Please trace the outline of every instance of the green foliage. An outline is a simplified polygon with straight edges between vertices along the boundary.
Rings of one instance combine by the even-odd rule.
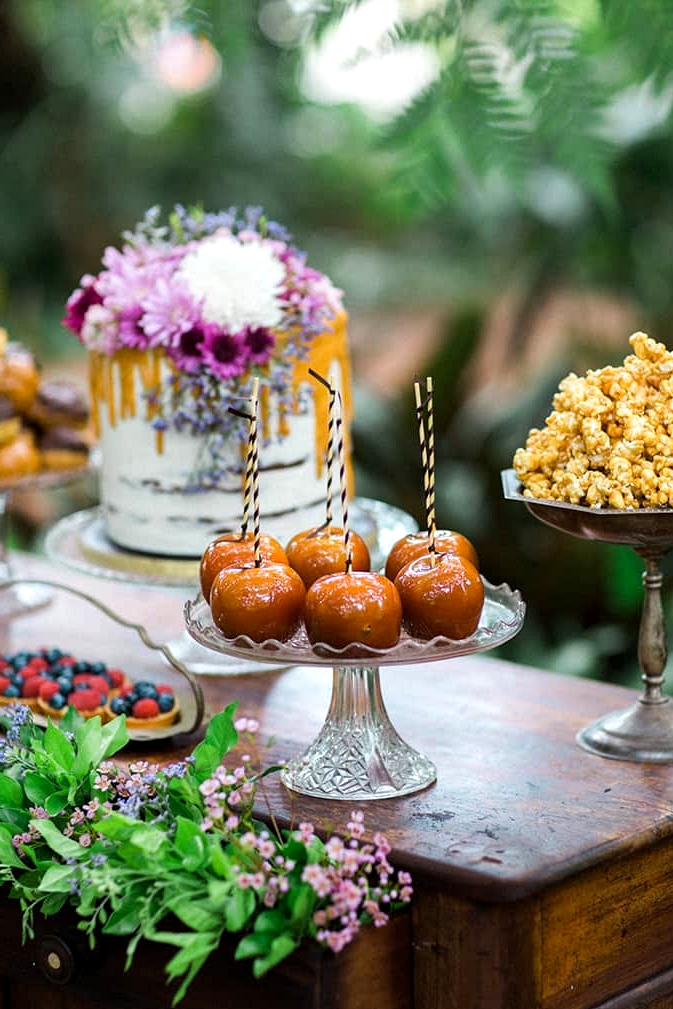
[[[126,773],[108,760],[128,741],[123,716],[103,726],[97,717],[85,721],[69,716],[72,728],[49,723],[45,731],[33,724],[28,709],[17,705],[2,719],[7,732],[0,775],[0,877],[23,907],[24,933],[32,936],[35,913],[51,916],[69,904],[75,909],[92,948],[103,934],[127,938],[127,966],[131,964],[139,941],[145,939],[175,948],[166,965],[167,980],[176,984],[172,1004],[177,1003],[226,932],[238,936],[234,958],[251,960],[255,978],[273,968],[308,937],[336,950],[352,939],[360,925],[377,918],[382,925],[388,916],[378,905],[382,895],[392,909],[411,898],[408,874],[395,874],[386,859],[388,843],[360,844],[361,820],[354,813],[348,849],[340,840],[320,841],[309,824],[271,837],[267,827],[252,817],[255,788],[261,777],[278,768],[252,769],[247,763],[229,773],[221,762],[238,740],[235,702],[210,721],[205,736],[186,763],[162,770],[138,762]],[[242,722],[247,744],[252,742],[249,719]]]

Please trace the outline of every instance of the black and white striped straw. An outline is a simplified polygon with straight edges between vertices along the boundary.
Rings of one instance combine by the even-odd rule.
[[[336,412],[336,427],[338,451],[339,471],[342,512],[342,521],[346,559],[346,573],[350,574],[353,566],[352,551],[348,513],[348,494],[346,472],[345,452],[343,428],[343,407],[341,394],[337,390],[336,397],[337,408]]]
[[[414,382],[415,400],[423,471],[424,499],[428,540],[428,547],[433,567],[436,559],[435,544],[435,534],[436,530],[435,509],[434,452],[434,433],[432,387],[432,378],[427,378],[426,382],[427,398],[423,403],[419,381]],[[427,410],[428,437],[426,442],[424,415]]]

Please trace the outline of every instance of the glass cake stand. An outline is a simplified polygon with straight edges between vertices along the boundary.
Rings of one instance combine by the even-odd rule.
[[[380,667],[442,660],[492,649],[513,637],[523,624],[525,606],[519,593],[507,585],[493,586],[484,580],[485,602],[477,632],[458,642],[439,637],[427,642],[404,634],[394,648],[380,651],[363,646],[360,656],[348,657],[345,652],[326,645],[311,646],[303,626],[288,642],[270,641],[257,645],[248,638],[226,639],[213,623],[209,607],[201,596],[187,603],[185,609],[185,623],[190,634],[205,647],[234,656],[253,654],[261,661],[275,661],[279,658],[292,665],[332,667],[332,695],[325,722],[317,737],[304,753],[291,759],[280,772],[283,783],[293,791],[320,798],[354,801],[398,797],[425,789],[436,780],[436,768],[430,760],[407,744],[396,731],[386,711],[380,684]]]
[[[514,471],[510,469],[501,473],[505,499],[522,502],[538,520],[561,532],[584,539],[629,546],[644,560],[644,597],[638,639],[638,657],[644,689],[635,702],[627,708],[609,713],[579,731],[576,741],[586,750],[605,757],[632,761],[665,763],[673,761],[673,707],[662,691],[667,654],[667,638],[661,596],[663,577],[660,567],[661,558],[673,548],[673,508],[623,510],[582,506],[526,497]]]
[[[174,588],[191,597],[199,583],[199,559],[150,555],[124,549],[113,543],[107,535],[102,507],[98,506],[68,515],[56,523],[45,535],[45,551],[50,558],[96,577],[165,588]],[[383,566],[388,553],[396,540],[419,529],[411,515],[391,505],[370,498],[355,498],[350,506],[351,526],[363,536],[370,549],[372,568],[377,569]],[[166,643],[172,655],[196,675],[237,675],[268,670],[271,662],[278,668],[288,663],[271,657],[261,661],[249,651],[237,656],[220,653],[202,645],[186,631],[181,636]]]
[[[60,488],[82,478],[92,471],[96,463],[93,456],[86,465],[62,471],[46,471],[8,482],[0,483],[0,588],[5,587],[0,594],[0,620],[13,618],[27,612],[49,604],[53,594],[51,588],[45,584],[31,583],[18,579],[14,579],[8,542],[9,522],[10,522],[9,509],[12,493],[19,491],[36,491]]]

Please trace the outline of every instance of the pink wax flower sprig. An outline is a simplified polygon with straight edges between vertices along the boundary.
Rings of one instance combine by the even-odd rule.
[[[250,395],[251,378],[258,373],[275,393],[281,411],[292,408],[291,358],[305,358],[312,339],[328,327],[342,310],[341,294],[325,275],[307,266],[305,254],[294,247],[285,228],[266,219],[259,207],[210,215],[199,208],[176,206],[163,225],[159,208],[152,208],[132,232],[124,232],[122,248],[108,247],[102,257],[103,269],[96,275],[86,274],[68,300],[63,323],[87,349],[109,356],[120,350],[163,350],[172,369],[171,379],[150,393],[156,427],[216,434],[220,440],[230,432],[238,437],[241,426],[232,425],[227,407]],[[211,466],[210,484],[220,475]],[[217,458],[218,444],[214,441],[211,454]]]

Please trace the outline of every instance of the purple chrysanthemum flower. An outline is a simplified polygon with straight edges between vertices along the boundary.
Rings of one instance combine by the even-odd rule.
[[[232,334],[217,327],[213,327],[205,336],[202,352],[203,359],[210,370],[218,379],[225,381],[243,373],[246,367],[246,359],[243,338],[238,334]]]
[[[61,322],[76,335],[80,335],[87,311],[93,305],[102,303],[102,298],[95,285],[96,278],[90,275],[84,275],[81,280],[81,286],[69,298],[66,305],[66,314]]]
[[[265,327],[247,327],[244,333],[244,344],[248,362],[255,365],[264,365],[270,358],[276,343],[274,333],[269,329]]]
[[[204,324],[198,321],[191,328],[181,333],[167,352],[179,371],[188,374],[196,374],[204,365],[203,349],[206,337],[209,333],[220,334],[219,327]]]

